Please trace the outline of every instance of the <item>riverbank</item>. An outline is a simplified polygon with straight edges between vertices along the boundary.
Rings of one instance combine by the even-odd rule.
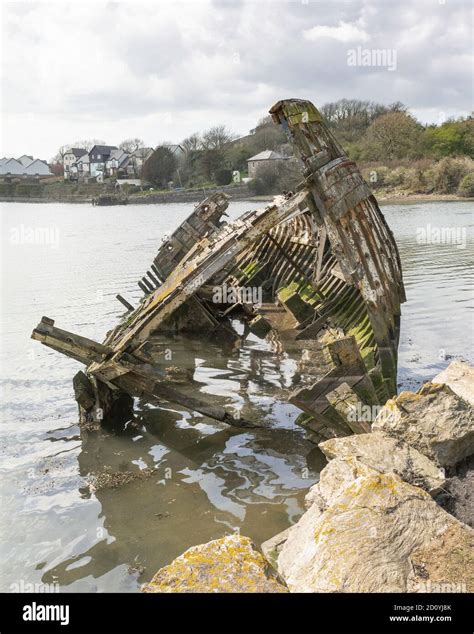
[[[128,199],[128,203],[144,205],[149,204],[164,204],[186,202],[196,202],[213,192],[220,191],[230,192],[223,188],[205,189],[205,193],[201,190],[189,192],[173,192],[169,194],[158,194],[146,196],[131,195]],[[395,194],[383,196],[377,195],[378,203],[386,205],[431,202],[474,202],[473,196],[468,198],[449,194],[433,194],[429,195],[413,194]],[[93,197],[48,198],[40,197],[27,198],[23,197],[0,197],[0,203],[60,203],[64,202],[74,204],[92,204]],[[246,188],[239,191],[231,190],[232,200],[259,202],[270,202],[275,198],[271,195],[254,196],[250,194]]]
[[[102,195],[114,195],[116,191],[113,185],[57,183],[47,184],[43,186],[37,186],[25,196],[26,187],[22,186],[18,191],[13,186],[7,195],[0,193],[0,202],[47,203],[90,203]],[[129,204],[163,204],[199,201],[215,192],[224,192],[230,195],[233,200],[248,200],[252,198],[252,194],[245,184],[232,184],[232,185],[190,189],[182,191],[156,191],[150,190],[127,195]],[[273,196],[267,197],[270,201]]]
[[[128,195],[128,203],[141,205],[154,204],[185,203],[196,203],[212,193],[220,191],[227,193],[235,201],[269,202],[273,200],[274,194],[254,195],[247,185],[234,185],[201,189],[193,189],[182,191],[163,191],[157,192],[149,191]],[[9,203],[13,202],[26,203],[58,203],[89,204],[100,195],[110,195],[115,192],[114,188],[106,185],[76,185],[72,186],[60,185],[46,185],[41,191],[41,195],[26,196],[22,195],[0,195],[0,203]],[[449,194],[435,193],[427,194],[413,193],[399,189],[379,190],[373,192],[380,204],[397,204],[427,202],[433,202],[474,201],[474,197],[464,197],[457,194]]]
[[[262,544],[261,553],[248,537],[231,535],[191,548],[167,566],[159,570],[152,581],[141,588],[143,592],[419,592],[474,592],[474,515],[472,505],[465,505],[472,493],[463,485],[472,481],[474,445],[474,366],[456,361],[417,392],[404,392],[387,402],[374,421],[371,432],[323,441],[319,446],[330,462],[320,473],[319,482],[310,488],[305,498],[307,510],[296,524]]]

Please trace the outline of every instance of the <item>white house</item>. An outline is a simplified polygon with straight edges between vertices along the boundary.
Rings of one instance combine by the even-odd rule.
[[[69,179],[74,180],[81,180],[85,177],[88,177],[90,170],[89,155],[86,153],[81,156],[76,162],[70,165],[69,170]]]
[[[33,158],[32,156],[28,155],[23,155],[17,159],[18,161],[19,162],[25,167],[32,163],[34,159]]]
[[[284,156],[277,152],[269,150],[265,150],[253,156],[247,160],[248,170],[248,175],[250,178],[254,178],[257,170],[261,165],[270,164],[274,164],[274,162],[279,162],[287,160],[287,157]]]
[[[69,179],[70,176],[71,166],[77,162],[79,158],[87,154],[87,150],[82,148],[70,148],[63,156],[64,179]]]

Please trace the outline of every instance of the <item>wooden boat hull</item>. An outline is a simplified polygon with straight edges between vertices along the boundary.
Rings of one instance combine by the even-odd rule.
[[[311,345],[321,348],[325,361],[314,366],[314,379],[289,395],[289,400],[303,411],[299,420],[313,440],[366,431],[368,426],[352,418],[351,410],[359,404],[380,405],[396,393],[397,355],[400,321],[400,305],[405,299],[400,261],[394,238],[370,190],[354,163],[348,159],[311,102],[300,100],[279,101],[270,111],[275,121],[284,128],[304,168],[304,179],[295,193],[279,197],[270,205],[224,225],[219,221],[228,204],[228,197],[218,193],[201,203],[160,248],[149,271],[139,282],[145,297],[109,335],[103,344],[88,343],[81,337],[67,348],[63,331],[56,333],[52,320],[43,321],[33,333],[33,338],[87,364],[87,374],[93,385],[81,407],[86,417],[98,408],[97,382],[111,390],[156,401],[165,398],[230,424],[253,426],[250,421],[235,420],[223,410],[198,401],[192,402],[165,383],[164,373],[154,365],[147,353],[147,342],[153,333],[171,330],[211,330],[220,327],[232,310],[238,310],[254,334],[271,339],[298,359]],[[220,286],[241,290],[258,286],[263,297],[259,305],[236,301],[225,309],[213,299],[212,290]],[[92,406],[90,396],[95,388],[96,397]]]

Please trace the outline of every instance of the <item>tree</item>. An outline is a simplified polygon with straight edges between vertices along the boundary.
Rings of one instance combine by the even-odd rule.
[[[177,166],[177,161],[175,157],[168,147],[163,146],[159,146],[147,160],[142,169],[142,177],[157,187],[166,187],[168,183],[172,178]]]
[[[287,138],[281,127],[274,122],[271,116],[267,116],[259,120],[257,127],[251,132],[253,133],[249,141],[249,148],[252,156],[253,155],[265,150],[278,150],[281,146],[287,142]]]
[[[63,164],[64,155],[66,154],[69,149],[74,146],[68,145],[63,145],[58,148],[58,149],[56,153],[52,159],[51,159],[50,163],[55,164]]]
[[[379,117],[385,114],[396,112],[406,112],[407,108],[400,102],[396,102],[390,105],[386,105],[375,102],[355,99],[340,99],[339,101],[327,103],[321,107],[320,111],[325,118],[329,126],[335,133],[340,142],[345,146],[359,142],[371,124]]]
[[[258,167],[254,178],[250,181],[249,186],[252,192],[258,195],[269,194],[279,194],[285,191],[293,191],[303,178],[302,169],[301,165],[297,162],[293,160],[287,160],[285,161],[270,161]]]
[[[390,160],[406,158],[414,158],[421,155],[420,144],[422,126],[410,115],[404,112],[389,112],[376,118],[367,130],[363,142],[362,158],[369,160]]]
[[[224,125],[219,125],[211,128],[202,134],[202,140],[201,145],[202,149],[202,153],[199,159],[199,163],[202,171],[208,179],[212,178],[216,170],[221,168],[226,167],[225,160],[225,151],[229,144],[235,137]]]
[[[449,120],[445,122],[440,126],[428,126],[423,133],[423,145],[426,153],[435,158],[440,158],[446,156],[452,156],[467,155],[474,158],[474,119],[467,119]]]
[[[186,154],[190,152],[193,152],[201,149],[202,145],[202,140],[199,133],[193,133],[182,141],[180,144],[183,148]]]
[[[211,128],[202,135],[202,146],[204,150],[215,150],[220,151],[231,141],[235,138],[235,135],[228,130],[225,125],[219,125]]]
[[[130,138],[126,139],[119,144],[119,147],[121,150],[130,154],[140,148],[145,147],[145,144],[143,140],[139,138]]]
[[[88,140],[84,140],[73,143],[70,147],[79,148],[81,148],[87,150],[87,152],[91,152],[90,151],[94,145],[105,145],[106,143],[104,140],[100,139],[90,139]]]
[[[51,163],[50,164],[50,169],[52,173],[56,176],[63,176],[64,174],[64,167],[62,162],[53,162]]]

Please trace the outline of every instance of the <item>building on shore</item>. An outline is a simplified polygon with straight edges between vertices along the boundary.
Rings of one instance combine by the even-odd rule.
[[[258,168],[263,165],[273,164],[287,160],[287,158],[278,152],[270,150],[265,150],[251,157],[247,160],[248,170],[248,174],[249,178],[254,178],[256,174]]]
[[[87,155],[87,150],[83,148],[70,148],[63,156],[64,179],[67,180],[71,177],[71,166],[75,164],[82,156]]]
[[[30,177],[40,177],[53,176],[47,163],[39,159],[34,159],[32,156],[24,155],[17,159],[4,157],[0,161],[0,177],[21,177],[25,178]]]

